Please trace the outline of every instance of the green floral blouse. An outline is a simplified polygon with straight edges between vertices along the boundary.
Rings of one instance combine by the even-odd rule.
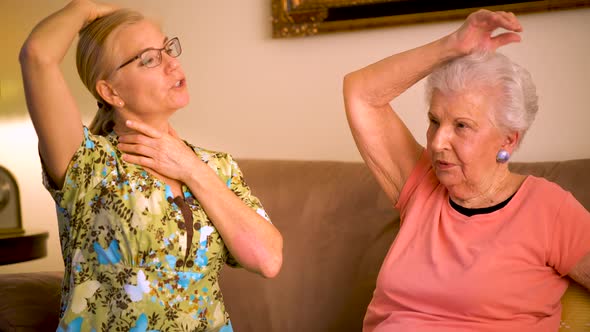
[[[170,188],[139,166],[122,161],[115,133],[105,136],[92,135],[84,126],[84,141],[70,162],[62,190],[57,190],[44,172],[44,185],[56,202],[61,246],[65,267],[65,274],[62,290],[60,321],[57,331],[233,331],[224,305],[218,282],[219,273],[224,263],[238,266],[211,221],[187,186],[182,187],[184,197],[173,197]],[[269,220],[259,200],[251,194],[235,161],[228,154],[201,149],[187,143],[194,151],[244,203]]]

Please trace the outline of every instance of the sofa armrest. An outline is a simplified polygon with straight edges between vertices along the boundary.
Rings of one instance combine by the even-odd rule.
[[[55,331],[58,324],[60,301],[61,284],[63,277],[63,272],[36,272],[29,273],[0,274],[0,331],[6,332],[49,331]]]

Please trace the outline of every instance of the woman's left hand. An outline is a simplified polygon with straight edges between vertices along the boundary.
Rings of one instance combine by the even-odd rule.
[[[139,165],[143,167],[151,169],[167,177],[182,181],[191,173],[187,171],[195,168],[190,166],[199,161],[192,149],[183,142],[178,136],[174,129],[170,125],[167,132],[162,132],[153,128],[142,122],[128,120],[125,125],[137,133],[124,134],[119,137],[119,141],[118,148],[123,152],[122,159],[127,162]]]

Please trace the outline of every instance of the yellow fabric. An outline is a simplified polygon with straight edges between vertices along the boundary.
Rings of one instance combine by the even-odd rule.
[[[562,306],[562,317],[559,331],[580,332],[590,332],[590,292],[578,283],[571,281],[570,285],[561,300]]]

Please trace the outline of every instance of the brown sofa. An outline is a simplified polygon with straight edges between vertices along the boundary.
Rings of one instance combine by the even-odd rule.
[[[254,331],[259,332],[274,331],[289,332],[360,331],[365,310],[371,298],[380,265],[398,229],[398,216],[363,163],[349,162],[256,160],[241,160],[240,165],[254,193],[261,199],[271,218],[284,236],[284,263],[280,274],[275,279],[266,279],[239,269],[224,268],[221,279],[222,290],[236,332]],[[55,331],[57,322],[61,272],[40,272],[38,273],[0,275],[0,331]],[[590,210],[590,159],[570,161],[535,163],[513,163],[514,171],[546,177],[571,192]],[[573,282],[563,299],[562,330],[567,331],[590,331],[590,294]]]

